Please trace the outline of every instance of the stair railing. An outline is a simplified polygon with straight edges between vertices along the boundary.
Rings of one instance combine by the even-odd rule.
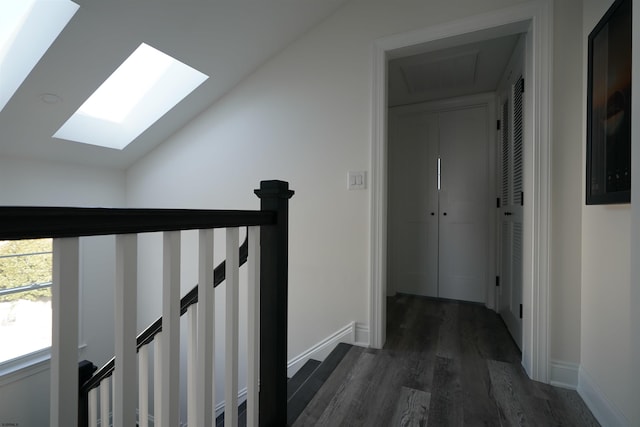
[[[79,236],[116,235],[115,358],[80,388],[88,394],[89,425],[99,425],[136,426],[136,412],[140,412],[140,426],[147,422],[148,400],[149,344],[154,343],[154,426],[179,426],[179,375],[180,317],[183,313],[180,297],[180,231],[199,229],[199,284],[206,284],[189,293],[183,300],[189,323],[188,378],[189,425],[213,425],[215,417],[212,405],[214,401],[213,302],[214,295],[213,240],[214,229],[226,228],[227,247],[224,274],[226,282],[225,359],[225,426],[237,426],[238,388],[238,317],[239,227],[247,227],[248,307],[247,426],[286,426],[286,368],[288,268],[288,201],[293,195],[285,181],[263,181],[255,193],[261,200],[261,211],[242,211],[12,207],[0,207],[0,240],[54,238],[53,253],[51,381],[50,426],[81,426],[78,388]],[[163,232],[163,249],[162,318],[140,336],[136,338],[137,274],[137,233]],[[194,309],[195,300],[199,301],[197,313]]]
[[[115,367],[115,356],[85,380],[80,380],[80,401],[79,427],[90,427],[96,425],[99,419],[109,419],[111,406],[108,401],[110,398],[109,381],[113,374]],[[149,423],[148,413],[149,391],[146,385],[148,381],[149,360],[150,348],[156,337],[162,330],[163,317],[160,317],[136,337],[136,349],[138,353],[138,370],[139,385],[143,384],[138,396],[139,412],[138,426],[143,427],[148,427]],[[199,289],[197,284],[180,300],[180,316],[188,314],[188,327],[190,333],[197,334],[198,322],[196,305],[199,297]],[[198,338],[190,334],[188,345],[189,359],[189,376],[188,382],[193,388],[196,383],[194,376],[195,368],[198,364],[196,353]],[[217,287],[226,281],[226,261],[222,261],[213,271],[213,288]],[[242,266],[248,261],[249,243],[249,228],[243,242],[238,249],[238,267]],[[191,398],[188,402],[188,419],[194,419],[198,417],[196,400]],[[98,414],[98,401],[101,402],[101,414]],[[160,352],[160,340],[154,341]],[[197,395],[197,389],[192,389],[190,394]],[[208,305],[213,306],[214,302],[210,301]],[[158,424],[158,417],[153,421]]]

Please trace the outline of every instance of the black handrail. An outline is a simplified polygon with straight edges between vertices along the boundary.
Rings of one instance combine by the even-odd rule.
[[[87,393],[94,388],[98,387],[102,381],[112,375],[115,367],[115,356],[105,364],[86,381],[80,388],[80,393]],[[142,332],[137,336],[137,350],[146,345],[152,342],[156,335],[162,331],[162,317],[160,317]],[[198,284],[180,300],[180,312],[181,316],[186,313],[188,308],[192,305],[198,302]],[[225,280],[226,266],[226,261],[222,261],[214,270],[214,288],[220,285]],[[248,256],[248,232],[244,241],[239,248],[239,267],[246,263]]]
[[[274,212],[264,211],[199,210],[179,209],[129,209],[107,208],[49,207],[1,207],[0,212],[0,240],[17,240],[41,238],[56,238],[139,233],[250,226],[259,225],[272,225],[276,221]]]

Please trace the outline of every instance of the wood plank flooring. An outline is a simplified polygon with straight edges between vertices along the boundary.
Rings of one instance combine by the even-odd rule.
[[[429,427],[458,426],[565,426],[586,427],[599,425],[575,391],[560,389],[529,380],[521,366],[521,355],[500,318],[493,312],[479,305],[400,295],[388,299],[388,315],[387,344],[383,350],[351,348],[293,425],[298,426],[421,426]]]

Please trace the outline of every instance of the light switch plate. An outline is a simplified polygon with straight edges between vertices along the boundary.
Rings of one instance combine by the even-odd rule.
[[[362,190],[366,189],[366,171],[348,171],[348,178],[347,185],[348,190]]]

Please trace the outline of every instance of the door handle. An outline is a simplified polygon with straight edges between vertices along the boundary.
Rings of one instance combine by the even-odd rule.
[[[507,216],[511,216],[512,214],[512,212],[505,212],[504,215]]]
[[[444,212],[443,215],[446,216],[447,216],[447,212]]]
[[[433,216],[436,214],[433,212],[431,212],[430,215]]]

